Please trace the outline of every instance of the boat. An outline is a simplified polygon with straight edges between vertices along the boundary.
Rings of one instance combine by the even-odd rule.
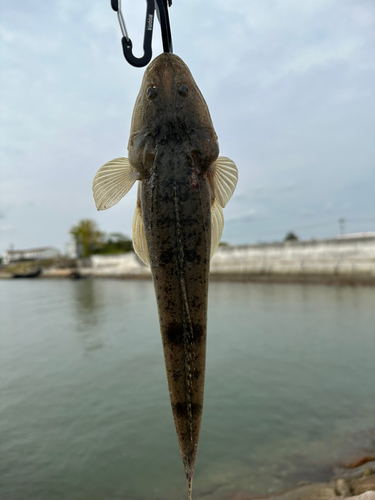
[[[34,278],[40,276],[42,272],[42,268],[38,268],[27,272],[21,273],[15,273],[13,274],[13,278]]]

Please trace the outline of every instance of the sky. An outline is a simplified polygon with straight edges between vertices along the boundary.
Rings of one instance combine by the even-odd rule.
[[[174,0],[170,13],[174,52],[187,63],[208,104],[219,141],[221,154],[234,160],[239,170],[239,181],[235,193],[224,211],[226,223],[222,240],[232,244],[279,241],[291,230],[302,239],[334,237],[339,233],[339,218],[345,218],[345,233],[375,231],[375,4],[372,0]],[[131,114],[145,68],[130,67],[122,55],[120,26],[108,0],[71,0],[7,2],[0,0],[0,155],[0,252],[12,246],[19,249],[52,245],[65,251],[71,227],[83,218],[95,219],[102,231],[123,233],[130,236],[136,197],[135,187],[114,208],[97,213],[92,196],[92,180],[99,167],[115,157],[126,156]],[[146,1],[122,0],[123,11],[136,56],[141,54]],[[154,29],[153,56],[162,52],[160,28],[157,22]]]

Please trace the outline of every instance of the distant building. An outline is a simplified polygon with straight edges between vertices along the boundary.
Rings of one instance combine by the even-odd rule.
[[[374,238],[375,236],[375,232],[362,232],[358,233],[351,233],[340,235],[339,234],[336,238],[340,239],[357,238]]]
[[[3,264],[5,265],[9,264],[13,262],[26,261],[35,261],[55,258],[60,256],[60,253],[58,249],[51,247],[41,247],[43,248],[38,248],[23,250],[6,250],[3,254]]]
[[[66,244],[66,255],[67,257],[72,259],[76,259],[79,257],[79,253],[76,242],[73,239]]]

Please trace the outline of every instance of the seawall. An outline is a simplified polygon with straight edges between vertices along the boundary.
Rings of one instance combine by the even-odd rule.
[[[320,283],[343,284],[362,284],[375,285],[375,236],[364,236],[353,238],[341,238],[317,240],[235,246],[223,246],[218,248],[211,261],[211,280],[218,280],[277,282]],[[149,279],[151,276],[150,269],[132,252],[124,254],[106,256],[96,255],[84,261],[80,261],[79,272],[84,276],[129,278],[136,279]]]

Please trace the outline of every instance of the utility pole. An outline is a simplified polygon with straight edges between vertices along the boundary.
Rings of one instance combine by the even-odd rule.
[[[339,226],[340,236],[342,237],[345,233],[345,227],[346,219],[344,218],[339,218]]]

